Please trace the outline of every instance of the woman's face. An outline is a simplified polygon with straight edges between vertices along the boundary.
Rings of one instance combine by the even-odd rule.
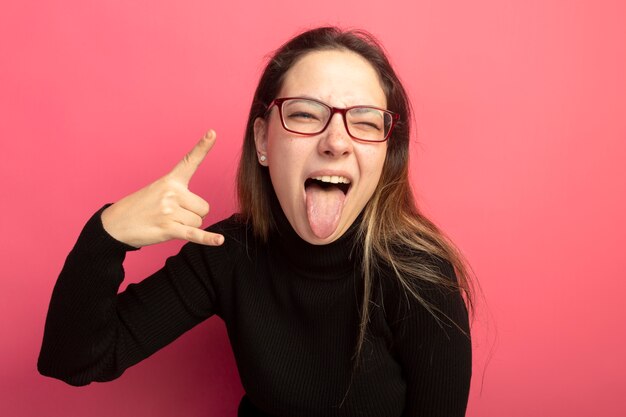
[[[281,124],[279,110],[275,106],[265,119],[259,117],[255,122],[255,140],[260,163],[268,167],[272,183],[281,206],[292,227],[302,239],[313,244],[327,244],[342,236],[355,220],[371,197],[379,181],[386,155],[387,143],[356,142],[347,133],[341,114],[333,115],[326,130],[314,136],[304,136],[286,131]],[[305,97],[315,99],[334,107],[343,108],[358,105],[368,105],[386,109],[386,98],[376,71],[364,58],[353,52],[337,50],[311,52],[299,59],[285,75],[283,85],[277,97]],[[331,184],[337,182],[349,182],[349,186]]]

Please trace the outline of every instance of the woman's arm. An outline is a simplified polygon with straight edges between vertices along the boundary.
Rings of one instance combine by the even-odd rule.
[[[406,407],[403,415],[407,417],[460,417],[465,415],[469,393],[472,365],[472,357],[470,333],[467,310],[459,292],[438,288],[430,288],[421,290],[420,295],[440,311],[434,311],[439,320],[409,295],[409,309],[402,309],[404,317],[391,327],[394,334],[395,352],[403,370],[407,384]],[[450,263],[446,261],[439,266],[447,277],[456,282],[456,276]]]
[[[116,294],[124,276],[122,265],[126,251],[176,238],[204,245],[219,246],[224,242],[223,236],[200,229],[202,220],[209,210],[208,203],[188,190],[189,181],[215,142],[215,132],[209,131],[183,159],[168,174],[142,189],[101,210],[89,220],[68,257],[54,289],[47,318],[38,368],[42,374],[56,377],[74,385],[83,385],[90,382],[112,379],[118,376],[129,366],[146,357],[213,313],[214,297],[211,280],[212,276],[207,264],[217,252],[224,259],[223,250],[203,251],[204,246],[188,244],[176,257],[170,258],[164,268],[139,284],[129,286],[123,294]]]
[[[126,252],[132,248],[114,239],[103,229],[100,218],[101,210],[88,221],[75,246],[68,256],[54,289],[48,313],[38,367],[40,373],[60,379],[72,385],[85,385],[93,381],[104,381],[116,378],[127,368],[147,357],[214,313],[216,304],[212,281],[219,259],[224,263],[224,247],[210,248],[188,243],[179,254],[167,260],[165,267],[138,284],[132,284],[121,294],[116,294],[124,276],[122,264]]]

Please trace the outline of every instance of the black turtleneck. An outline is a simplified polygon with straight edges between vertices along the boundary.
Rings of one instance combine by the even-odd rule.
[[[360,250],[355,245],[355,231],[358,221],[338,240],[328,245],[312,245],[302,240],[291,227],[281,210],[275,210],[276,229],[265,244],[258,242],[248,227],[234,216],[209,228],[225,236],[225,243],[218,248],[187,244],[155,274],[117,294],[124,275],[122,264],[127,250],[133,249],[109,236],[103,229],[99,211],[89,220],[68,257],[55,287],[50,305],[38,366],[41,373],[77,385],[114,379],[127,368],[147,357],[214,313],[224,319],[246,395],[240,404],[239,416],[463,416],[465,411],[471,372],[471,350],[469,338],[454,325],[439,322],[418,303],[405,295],[392,275],[383,268],[376,278],[367,335],[358,367],[353,361],[358,332],[361,293]],[[461,296],[423,287],[423,296],[469,334],[466,311]],[[448,262],[439,264],[442,272],[454,280],[454,273]]]

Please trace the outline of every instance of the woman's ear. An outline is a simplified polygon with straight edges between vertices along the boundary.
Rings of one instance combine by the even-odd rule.
[[[259,162],[263,166],[267,166],[267,127],[265,119],[261,117],[257,117],[254,122],[254,137],[256,150]]]

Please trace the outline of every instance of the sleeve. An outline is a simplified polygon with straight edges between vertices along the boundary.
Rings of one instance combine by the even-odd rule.
[[[467,309],[459,292],[431,286],[423,285],[417,292],[433,307],[435,316],[409,295],[401,301],[409,307],[403,309],[399,319],[390,326],[393,334],[394,351],[403,371],[407,386],[404,417],[456,417],[465,416],[470,385],[472,358],[470,332]],[[457,281],[453,266],[447,261],[443,261],[437,258],[439,267],[444,275],[455,282]]]
[[[106,205],[88,221],[68,256],[54,288],[46,320],[42,345],[38,361],[38,369],[41,374],[60,379],[74,386],[86,385],[93,381],[105,381],[117,378],[129,367],[146,358],[216,312],[216,297],[212,281],[217,269],[211,260],[225,259],[222,247],[208,249],[194,244],[186,244],[177,255],[169,258],[162,269],[137,284],[130,284],[123,293],[117,294],[124,277],[123,262],[126,252],[135,249],[112,238],[103,228],[100,216]]]

